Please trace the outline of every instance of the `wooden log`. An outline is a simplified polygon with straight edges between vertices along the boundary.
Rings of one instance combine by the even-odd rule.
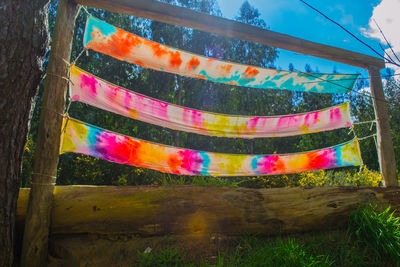
[[[194,11],[189,9],[152,0],[75,0],[79,4],[107,10],[114,12],[136,16],[162,22],[191,28],[220,35],[244,40],[258,43],[299,53],[313,56],[364,68],[371,66],[375,66],[379,68],[384,68],[384,62],[382,59],[339,48],[309,41],[242,23]]]
[[[47,67],[47,74],[44,86],[44,93],[39,125],[37,145],[35,151],[32,178],[32,187],[27,214],[21,260],[21,266],[44,266],[47,259],[48,237],[54,186],[58,160],[61,130],[64,110],[69,66],[70,55],[76,14],[78,9],[76,3],[71,0],[60,0],[58,4],[56,21],[54,31],[53,41],[51,47],[49,63]]]
[[[395,209],[400,209],[400,188],[366,188],[344,187],[293,188],[259,189],[208,187],[180,186],[167,187],[163,186],[150,186],[124,187],[106,186],[102,187],[88,186],[57,186],[54,193],[54,205],[51,228],[51,234],[75,234],[82,233],[105,234],[137,234],[145,236],[176,235],[207,236],[211,234],[219,234],[231,236],[256,233],[270,235],[284,233],[292,233],[316,230],[326,230],[346,227],[348,214],[360,204],[371,202],[378,202],[385,206],[390,205]],[[20,224],[25,214],[28,189],[21,189],[18,203],[17,220]]]
[[[371,92],[373,97],[373,101],[375,113],[377,124],[377,145],[378,155],[380,166],[381,172],[384,182],[385,186],[398,186],[398,180],[397,173],[395,156],[390,125],[389,118],[388,107],[383,90],[381,77],[379,69],[370,66],[369,70],[370,84]]]

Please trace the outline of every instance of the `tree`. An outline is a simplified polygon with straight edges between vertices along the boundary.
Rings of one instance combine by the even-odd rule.
[[[29,128],[28,126],[34,97],[41,79],[43,61],[48,44],[48,31],[47,18],[48,0],[29,1],[25,0],[17,1],[5,0],[1,2],[0,15],[1,32],[0,37],[0,110],[1,117],[0,122],[0,160],[1,164],[0,175],[0,266],[11,266],[14,258],[14,229],[16,205],[19,191],[22,156],[24,149]]]

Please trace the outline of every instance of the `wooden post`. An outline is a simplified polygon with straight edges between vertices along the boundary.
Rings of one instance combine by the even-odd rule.
[[[388,107],[387,103],[386,103],[382,85],[381,77],[379,69],[375,67],[368,68],[369,72],[371,93],[372,93],[375,112],[377,124],[377,145],[380,167],[385,186],[398,186],[398,179],[397,174],[395,157],[390,126],[389,120]]]
[[[50,55],[49,63],[47,69],[47,75],[44,86],[44,93],[39,125],[37,145],[35,154],[32,177],[32,183],[26,222],[25,225],[23,245],[21,260],[21,266],[45,266],[47,261],[48,239],[51,211],[53,203],[53,193],[59,154],[60,137],[63,117],[62,116],[65,106],[65,98],[69,68],[70,55],[74,30],[75,18],[78,10],[77,5],[73,0],[59,0],[53,38]]]

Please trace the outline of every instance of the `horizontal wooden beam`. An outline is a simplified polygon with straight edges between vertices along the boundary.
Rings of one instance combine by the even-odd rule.
[[[360,204],[370,202],[380,202],[386,206],[390,204],[393,209],[400,209],[400,188],[367,188],[345,187],[294,188],[258,189],[184,186],[140,186],[134,187],[98,186],[56,186],[54,193],[54,205],[50,229],[52,234],[74,234],[81,233],[108,234],[123,233],[150,236],[158,236],[167,234],[190,235],[207,235],[215,233],[234,236],[246,233],[273,234],[301,232],[346,227],[348,214]],[[20,189],[17,212],[17,224],[22,224],[25,216],[29,193],[29,189]]]
[[[317,57],[342,63],[358,67],[365,68],[373,66],[380,69],[385,67],[384,61],[382,59],[343,49],[314,42],[309,41],[257,27],[223,18],[210,15],[198,12],[185,8],[164,3],[152,0],[75,0],[78,4],[144,18],[195,29],[220,35],[244,40],[254,42],[303,54]]]

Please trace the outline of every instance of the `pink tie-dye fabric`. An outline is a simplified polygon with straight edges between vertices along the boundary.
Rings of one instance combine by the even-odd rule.
[[[185,175],[235,176],[262,175],[274,175],[348,166],[357,166],[362,164],[359,147],[357,139],[332,147],[312,151],[290,154],[258,155],[227,154],[197,151],[188,149],[173,147],[154,143],[112,132],[69,118],[64,123],[64,131],[62,138],[61,153],[70,152],[81,153],[113,162],[147,168],[169,173]]]
[[[197,110],[175,105],[145,96],[114,85],[92,75],[72,65],[70,77],[70,85],[72,100],[86,103],[99,108],[142,121],[167,128],[205,135],[225,137],[242,138],[275,137],[291,136],[330,130],[352,126],[349,103],[348,102],[322,110],[299,114],[280,116],[241,116],[220,114]]]

